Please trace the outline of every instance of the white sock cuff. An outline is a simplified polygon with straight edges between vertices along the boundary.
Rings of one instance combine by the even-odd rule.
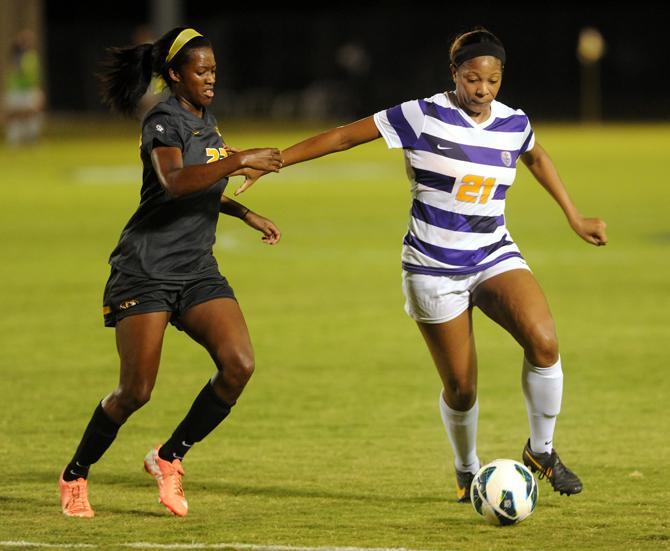
[[[439,404],[440,409],[443,415],[449,417],[452,421],[459,422],[467,422],[470,418],[478,416],[478,399],[476,399],[473,405],[469,410],[461,411],[452,409],[446,402],[442,391],[440,391]]]
[[[548,378],[558,378],[563,376],[561,364],[561,360],[560,356],[555,364],[547,367],[539,367],[532,365],[524,355],[523,368],[524,371],[529,372]]]

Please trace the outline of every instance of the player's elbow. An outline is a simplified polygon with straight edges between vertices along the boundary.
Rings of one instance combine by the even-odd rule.
[[[179,192],[178,188],[177,187],[168,185],[164,185],[162,186],[164,190],[166,195],[171,199],[176,199],[180,198],[183,194]]]
[[[346,127],[340,127],[335,130],[336,133],[335,138],[335,151],[344,151],[354,147],[357,143],[352,135],[346,131]]]
[[[162,186],[167,196],[171,199],[177,199],[185,195],[187,192],[183,185],[182,186],[177,174],[171,174],[164,178],[160,179],[161,186]]]

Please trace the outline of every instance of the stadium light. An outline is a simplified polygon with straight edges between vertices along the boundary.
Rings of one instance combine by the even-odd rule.
[[[578,39],[577,56],[581,65],[581,119],[586,122],[601,121],[602,109],[600,73],[600,60],[605,52],[606,46],[603,36],[596,28],[586,27],[581,30]]]

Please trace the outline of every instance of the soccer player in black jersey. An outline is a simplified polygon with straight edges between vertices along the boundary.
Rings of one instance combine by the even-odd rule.
[[[140,205],[124,229],[110,259],[111,273],[104,292],[103,309],[105,325],[116,329],[116,341],[120,359],[120,384],[98,404],[74,455],[59,479],[62,509],[65,516],[94,517],[87,495],[87,477],[90,466],[101,458],[128,417],[148,401],[156,379],[164,332],[169,321],[207,349],[218,368],[194,401],[188,413],[163,445],[149,451],[144,460],[146,470],[158,483],[161,502],[175,515],[186,516],[188,507],[180,481],[184,473],[181,462],[187,451],[215,428],[228,415],[254,370],[254,356],[245,320],[227,280],[219,272],[212,250],[219,213],[237,217],[263,234],[262,240],[271,245],[279,242],[281,235],[275,224],[222,194],[231,175],[244,175],[247,168],[278,172],[282,165],[279,150],[270,148],[239,151],[225,145],[214,117],[207,109],[213,99],[216,76],[215,58],[209,41],[193,29],[175,28],[152,44],[108,50],[109,57],[100,76],[105,104],[127,115],[134,115],[145,90],[168,86],[172,96],[149,111],[143,119],[141,149],[143,176]]]

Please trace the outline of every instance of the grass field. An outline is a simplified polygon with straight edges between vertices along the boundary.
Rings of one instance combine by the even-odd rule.
[[[257,356],[257,371],[228,421],[187,456],[185,486],[191,509],[187,519],[172,518],[157,503],[155,485],[142,469],[144,452],[170,434],[213,369],[205,352],[172,327],[168,330],[160,374],[151,402],[130,419],[105,457],[91,471],[91,501],[98,515],[91,521],[64,518],[60,513],[56,482],[98,400],[115,386],[118,364],[112,331],[102,327],[101,296],[108,272],[107,258],[138,199],[137,130],[75,127],[37,147],[19,150],[0,149],[0,357],[2,382],[0,459],[2,463],[0,543],[85,544],[111,550],[142,542],[198,548],[234,542],[261,546],[395,548],[423,550],[666,549],[670,547],[669,410],[668,344],[670,340],[670,186],[665,172],[670,148],[670,126],[604,126],[600,127],[538,126],[538,140],[550,151],[581,210],[607,220],[610,246],[594,249],[572,234],[560,212],[523,167],[508,198],[508,225],[548,296],[559,329],[566,382],[555,442],[564,460],[584,478],[584,493],[572,498],[556,496],[542,480],[537,512],[522,525],[502,529],[486,526],[469,507],[454,503],[452,458],[437,410],[438,378],[416,328],[402,310],[399,253],[410,201],[400,152],[388,152],[381,141],[270,176],[242,196],[243,203],[275,220],[285,235],[277,247],[267,247],[239,220],[221,218],[216,252],[222,272],[229,277],[247,317]],[[521,352],[513,339],[478,313],[475,320],[480,368],[479,451],[482,459],[519,458],[528,431],[520,382]],[[226,139],[235,146],[288,145],[307,134],[241,126],[228,129]]]

